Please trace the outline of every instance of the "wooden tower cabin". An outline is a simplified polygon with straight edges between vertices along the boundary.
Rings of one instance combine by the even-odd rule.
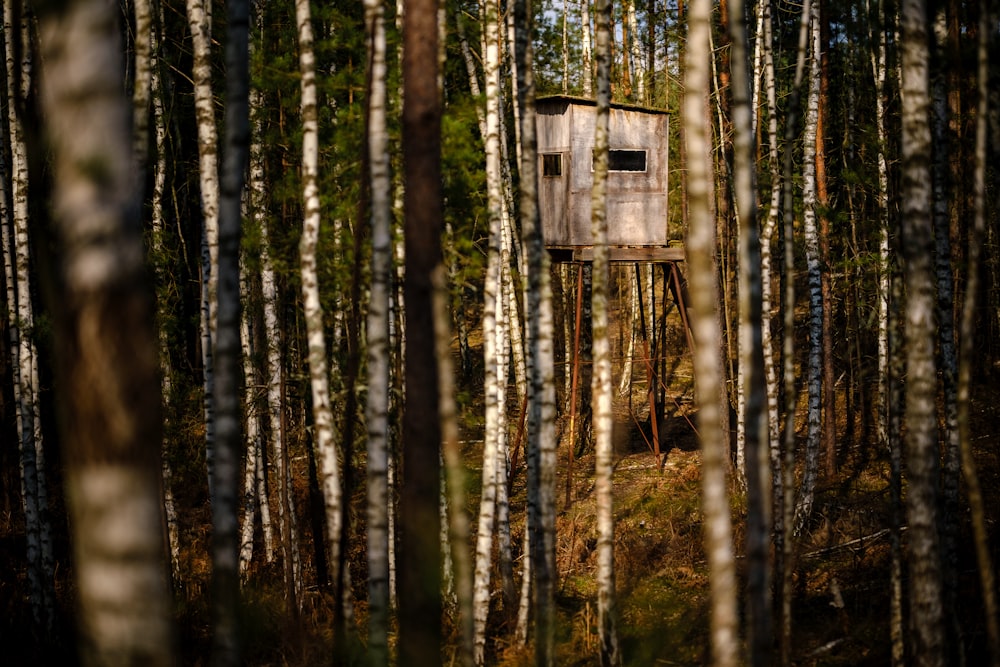
[[[670,230],[668,224],[668,115],[666,111],[611,103],[609,122],[609,169],[607,185],[607,211],[609,258],[611,262],[654,263],[663,266],[664,288],[669,290],[680,314],[690,347],[691,337],[685,305],[683,272],[680,265],[685,259],[683,245],[670,243],[682,230]],[[578,264],[576,304],[578,328],[583,293],[582,266],[593,261],[593,244],[591,226],[591,193],[593,181],[593,149],[597,110],[595,101],[558,95],[541,97],[536,102],[536,120],[539,161],[539,209],[546,247],[553,262]],[[662,462],[657,424],[656,377],[655,367],[660,354],[655,348],[644,352],[648,374],[651,439],[646,439],[657,459]],[[580,360],[578,335],[572,350],[567,350],[567,357],[573,360],[573,398]],[[575,399],[570,408],[570,427],[569,466],[571,470],[575,422]]]
[[[662,110],[612,104],[609,121],[609,169],[607,189],[608,242],[612,261],[677,261],[683,259],[683,248],[670,247],[667,210],[668,188],[668,114]],[[539,200],[541,221],[546,245],[555,262],[591,261],[592,257],[591,213],[591,191],[593,180],[593,147],[597,104],[592,100],[563,96],[540,97],[536,102],[539,163]]]

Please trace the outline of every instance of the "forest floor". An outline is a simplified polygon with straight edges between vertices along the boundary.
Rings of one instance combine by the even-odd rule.
[[[645,386],[637,380],[632,397],[616,399],[614,498],[617,625],[625,666],[708,665],[708,572],[704,554],[700,505],[700,465],[689,362],[682,353],[673,364],[659,423],[662,463],[658,464],[652,450]],[[863,411],[847,404],[843,387],[838,385],[838,467],[834,477],[820,478],[812,518],[797,543],[793,603],[793,662],[799,666],[889,665],[890,515],[888,461],[864,434]],[[593,450],[581,442],[568,486],[564,423],[557,491],[557,664],[563,667],[599,665],[596,600],[596,531]],[[245,664],[250,665],[329,665],[333,643],[331,595],[312,586],[306,590],[298,618],[287,616],[278,566],[257,567],[244,591]],[[4,663],[19,664],[73,663],[72,630],[55,645],[30,634],[24,595],[23,540],[10,506],[0,520],[0,636],[7,638]],[[185,585],[177,591],[176,614],[181,665],[206,665],[209,652],[208,561],[202,549],[209,531],[207,504],[194,498],[181,500],[191,507],[182,561]],[[1000,557],[1000,409],[1000,388],[986,380],[973,390],[971,431],[988,515],[995,564]],[[966,509],[960,521],[959,620],[968,665],[985,664],[986,644],[981,598]],[[487,663],[510,667],[534,664],[529,650],[511,643],[512,633],[503,628],[497,595],[488,631]],[[481,443],[473,437],[482,415],[475,392],[467,400],[468,513],[474,518],[478,502]],[[359,632],[366,621],[364,540],[354,540],[350,555]],[[519,553],[524,519],[524,463],[515,472],[511,511],[514,549]],[[742,568],[744,501],[737,492],[731,501],[738,571]],[[302,522],[300,535],[307,582],[316,582],[309,522]],[[59,584],[63,627],[72,628],[72,585],[62,569]],[[309,495],[304,455],[295,491],[300,514],[308,515]],[[352,514],[357,532],[363,531],[363,488],[356,488]],[[443,651],[446,665],[455,655],[456,636],[450,627]],[[666,342],[674,349],[684,349],[679,332],[667,330]],[[645,378],[645,369],[636,367],[633,376]]]

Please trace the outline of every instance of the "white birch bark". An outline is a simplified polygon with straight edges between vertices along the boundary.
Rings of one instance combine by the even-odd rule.
[[[635,4],[635,0],[627,0],[625,6],[626,20],[630,37],[628,47],[630,56],[629,60],[632,70],[631,75],[635,88],[635,98],[640,102],[645,101],[646,91],[646,73],[643,66],[644,62],[642,51],[642,41],[639,36],[639,29]]]
[[[695,340],[694,370],[702,453],[702,483],[705,548],[709,566],[711,652],[713,665],[728,667],[738,664],[739,631],[736,597],[736,578],[726,479],[728,448],[721,427],[720,385],[723,379],[718,358],[721,340],[717,322],[718,290],[715,257],[715,221],[713,213],[713,175],[710,131],[706,121],[710,76],[709,62],[710,58],[711,3],[707,0],[695,0],[690,4],[685,76],[685,92],[682,109],[688,160],[688,194],[690,226],[687,243],[691,305],[691,322]]]
[[[29,264],[28,194],[29,190],[28,158],[25,129],[17,110],[20,105],[15,101],[25,99],[30,91],[33,70],[30,28],[32,19],[26,6],[16,12],[13,1],[4,4],[4,37],[7,77],[8,125],[11,189],[2,222],[5,234],[4,245],[8,311],[20,461],[22,499],[25,521],[30,603],[35,622],[42,628],[49,629],[54,621],[54,565],[48,509],[47,490],[39,398],[38,353],[33,335],[32,276]],[[19,36],[22,47],[15,53],[15,39]],[[15,22],[16,14],[20,14],[20,25]]]
[[[930,194],[932,190],[928,31],[926,2],[922,0],[904,0],[901,10],[902,214],[902,246],[907,294],[905,311],[906,381],[906,467],[908,483],[906,497],[909,549],[910,656],[918,667],[938,667],[946,664],[938,509],[939,459],[935,403],[937,379],[934,344],[935,289],[932,268],[933,254],[933,227]]]
[[[486,127],[485,140],[489,235],[486,273],[484,287],[483,343],[484,359],[485,422],[481,498],[480,502],[473,581],[473,606],[474,632],[473,653],[475,664],[482,665],[485,660],[485,632],[489,606],[493,535],[495,516],[497,454],[501,430],[505,428],[501,419],[500,405],[503,383],[499,373],[501,366],[499,356],[502,352],[503,303],[501,258],[503,201],[502,197],[499,116],[500,111],[499,40],[498,10],[495,1],[485,0],[481,7],[483,20],[484,76],[486,96]]]
[[[554,661],[555,610],[554,591],[556,577],[555,476],[556,460],[554,352],[554,324],[548,255],[545,251],[538,208],[537,142],[535,120],[535,91],[531,40],[533,16],[526,0],[516,0],[514,4],[515,22],[515,58],[518,64],[517,97],[521,110],[520,216],[527,280],[525,299],[527,353],[529,384],[526,453],[528,472],[527,528],[529,534],[531,581],[534,590],[535,638],[535,665],[549,667]]]
[[[590,98],[594,95],[593,84],[593,58],[591,30],[590,5],[591,0],[580,0],[581,25],[582,33],[581,39],[582,55],[582,95],[586,98]]]
[[[601,663],[603,667],[617,667],[621,661],[616,625],[616,601],[614,560],[613,471],[611,358],[608,305],[610,286],[607,207],[609,144],[608,131],[611,95],[610,79],[612,6],[610,0],[596,0],[597,105],[593,153],[593,184],[591,194],[591,229],[594,251],[591,299],[592,303],[592,379],[593,430],[595,445],[595,485],[597,524],[597,604]]]
[[[328,367],[322,305],[320,299],[317,250],[321,221],[318,182],[318,120],[315,60],[309,0],[296,0],[296,18],[298,30],[299,63],[301,78],[301,111],[303,127],[302,158],[303,202],[305,207],[300,248],[303,305],[307,332],[309,370],[312,396],[313,442],[320,468],[319,473],[324,502],[326,536],[331,580],[336,584],[340,580],[339,564],[341,525],[341,482],[334,435],[334,420],[330,401]]]
[[[169,350],[169,338],[164,324],[170,315],[166,292],[164,287],[167,277],[163,270],[165,229],[163,205],[165,195],[167,162],[166,147],[167,134],[163,100],[164,88],[160,72],[159,55],[159,35],[151,19],[149,25],[150,52],[149,75],[149,94],[152,106],[154,134],[155,160],[153,167],[153,189],[151,195],[151,239],[154,270],[159,294],[157,300],[157,327],[160,356],[160,368],[165,432],[169,433],[172,415],[173,368],[170,363]],[[163,502],[172,578],[176,579],[179,575],[180,544],[177,513],[172,490],[173,473],[166,440],[164,438],[162,455]],[[148,163],[148,138],[141,142],[138,136],[134,134],[134,149],[139,159]],[[162,6],[159,7],[160,26],[162,24]],[[137,12],[141,3],[136,3]]]
[[[211,78],[211,2],[207,0],[187,0],[186,6],[193,51],[192,74],[195,96],[195,112],[198,131],[199,169],[203,223],[201,268],[202,272],[201,339],[203,363],[206,453],[210,502],[214,504],[215,492],[215,416],[214,393],[214,354],[216,317],[217,276],[219,184],[218,179],[218,143]]]
[[[252,336],[249,308],[244,308],[241,313],[240,328],[241,355],[245,382],[244,393],[244,407],[246,428],[244,468],[242,492],[242,517],[240,531],[239,572],[241,579],[245,581],[253,554],[255,524],[258,505],[262,505],[258,496],[259,487],[257,481],[258,470],[262,468],[262,451],[258,393],[259,386],[253,361]],[[240,287],[241,297],[245,304],[249,304],[250,290],[245,262],[240,260]]]
[[[388,151],[386,69],[386,41],[384,23],[384,6],[381,0],[365,0],[365,23],[370,66],[370,84],[368,104],[368,145],[371,204],[371,230],[372,252],[371,284],[367,318],[367,400],[365,408],[367,431],[367,539],[369,610],[368,650],[371,666],[388,665],[389,593],[389,516],[391,512],[388,479],[389,451],[389,335],[392,252],[390,159]]]
[[[822,433],[822,350],[823,320],[819,242],[817,217],[816,146],[820,84],[820,25],[819,2],[813,2],[810,7],[809,60],[808,90],[803,135],[803,226],[809,297],[809,339],[807,359],[807,416],[808,430],[805,455],[804,471],[795,512],[794,534],[800,534],[811,516],[814,493],[819,466],[820,444]]]

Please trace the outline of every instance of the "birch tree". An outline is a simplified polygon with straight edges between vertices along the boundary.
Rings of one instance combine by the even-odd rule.
[[[502,209],[500,134],[499,125],[500,107],[499,46],[500,37],[497,3],[487,0],[482,4],[484,78],[486,97],[485,130],[484,140],[485,144],[489,232],[486,274],[484,280],[483,332],[485,421],[482,476],[483,480],[480,503],[476,547],[475,569],[473,578],[474,658],[476,665],[482,665],[485,659],[485,632],[489,607],[493,536],[497,487],[498,448],[502,430],[506,429],[500,407],[506,384],[498,372],[503,365],[498,357],[507,351],[503,346],[503,297],[501,281]]]
[[[172,665],[171,608],[166,579],[159,487],[160,402],[154,314],[139,231],[130,126],[130,109],[120,87],[121,52],[115,5],[93,0],[82,0],[45,6],[38,20],[42,72],[41,97],[46,135],[53,162],[53,212],[58,258],[53,279],[59,293],[55,331],[61,433],[65,447],[67,501],[74,537],[73,546],[79,610],[81,660],[87,665],[125,664]]]
[[[736,601],[736,579],[726,482],[728,447],[722,428],[720,399],[721,369],[718,356],[721,345],[717,323],[718,290],[715,257],[715,221],[713,213],[713,176],[709,127],[706,121],[710,77],[709,62],[710,57],[711,3],[706,0],[694,0],[690,5],[687,43],[685,57],[685,94],[681,110],[687,144],[689,227],[687,246],[692,317],[691,322],[696,344],[694,359],[695,385],[702,454],[702,483],[705,548],[709,566],[711,652],[713,663],[721,667],[738,665],[739,634]]]
[[[817,217],[816,143],[819,112],[820,72],[820,25],[819,0],[813,0],[809,6],[809,69],[803,137],[803,226],[808,282],[809,304],[809,340],[807,356],[807,420],[808,426],[803,477],[796,506],[794,531],[796,535],[802,531],[811,514],[819,462],[822,432],[823,308],[821,282],[821,271]],[[793,280],[790,274],[786,279]]]
[[[534,582],[535,642],[535,665],[546,666],[553,664],[555,620],[554,588],[555,582],[555,476],[556,460],[554,351],[554,323],[549,265],[539,218],[538,199],[537,142],[535,120],[535,90],[531,40],[533,32],[533,18],[528,1],[516,0],[514,6],[516,32],[515,57],[518,63],[517,94],[521,111],[520,215],[523,246],[525,250],[527,282],[525,301],[528,374],[530,378],[528,402],[528,437],[526,445],[528,470],[527,526],[525,540],[530,558],[531,577],[525,567],[523,591],[529,590]],[[520,609],[518,628],[522,627]]]
[[[597,558],[598,618],[601,662],[603,667],[617,667],[621,662],[615,618],[616,608],[614,552],[612,408],[611,365],[608,304],[610,281],[607,208],[607,190],[609,150],[609,138],[612,5],[610,0],[598,0],[596,6],[597,103],[593,155],[593,182],[591,194],[591,228],[594,250],[592,288],[592,390],[595,451],[595,483],[597,523]]]
[[[32,18],[27,8],[14,1],[4,3],[3,36],[6,69],[7,133],[10,149],[10,191],[4,199],[3,232],[2,236],[7,294],[8,320],[20,465],[22,503],[25,516],[26,548],[28,564],[29,597],[34,619],[40,628],[50,629],[54,620],[54,567],[51,530],[49,519],[43,436],[41,426],[38,350],[35,342],[33,294],[29,241],[29,182],[27,138],[21,111],[32,85]]]
[[[335,443],[334,422],[330,399],[328,362],[324,326],[324,313],[320,298],[317,249],[321,223],[321,213],[318,180],[318,117],[315,60],[310,0],[296,0],[301,98],[300,106],[303,134],[302,144],[303,228],[299,249],[303,304],[308,343],[308,359],[312,400],[313,444],[319,463],[324,505],[324,522],[331,579],[336,588],[340,580],[341,490],[340,472]]]
[[[388,665],[389,591],[389,544],[388,515],[390,510],[388,480],[389,434],[389,300],[392,260],[391,201],[390,170],[386,121],[387,104],[386,85],[386,41],[384,23],[384,4],[379,0],[365,0],[365,20],[370,68],[368,108],[368,144],[371,200],[372,278],[367,319],[367,343],[368,392],[365,412],[368,431],[367,494],[367,522],[369,589],[369,659],[373,666]]]
[[[905,313],[906,385],[906,464],[908,485],[906,496],[909,547],[909,598],[911,626],[911,657],[919,667],[937,667],[945,664],[938,500],[939,467],[935,407],[937,371],[935,360],[935,288],[932,269],[934,239],[930,195],[932,189],[930,165],[931,149],[927,7],[924,0],[904,0],[901,9],[902,194],[902,249],[907,296]]]
[[[210,503],[215,501],[215,450],[214,353],[216,317],[219,190],[218,173],[218,143],[212,87],[211,42],[211,0],[186,0],[187,17],[192,38],[192,73],[198,140],[200,190],[201,194],[202,230],[201,267],[202,295],[200,328],[202,353],[205,420],[206,457]]]

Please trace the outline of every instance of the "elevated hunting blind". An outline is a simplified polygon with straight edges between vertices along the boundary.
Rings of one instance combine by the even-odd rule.
[[[613,261],[667,261],[681,258],[681,248],[670,248],[667,209],[668,181],[668,117],[666,111],[612,104],[609,121],[609,170],[607,186],[608,241]],[[540,216],[546,245],[556,261],[587,261],[592,255],[591,210],[591,192],[593,180],[593,149],[596,115],[595,101],[565,96],[540,97],[536,103],[539,164],[539,194]]]

